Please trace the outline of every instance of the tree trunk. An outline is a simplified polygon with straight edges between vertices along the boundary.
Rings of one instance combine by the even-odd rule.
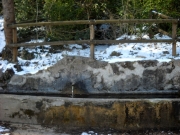
[[[7,24],[15,23],[15,15],[14,4],[14,0],[2,0],[3,9],[4,23],[4,29],[5,37],[6,45],[12,43],[13,43],[13,34],[12,29],[7,27]],[[2,54],[3,59],[10,60],[11,62],[12,58],[12,49],[6,46],[3,51]]]

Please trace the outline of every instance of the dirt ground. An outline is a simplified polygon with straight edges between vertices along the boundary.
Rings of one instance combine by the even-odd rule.
[[[112,129],[100,129],[92,130],[94,129],[87,130],[79,129],[81,130],[68,131],[67,127],[66,130],[62,132],[62,131],[56,128],[53,128],[43,127],[39,125],[18,124],[16,124],[2,123],[1,121],[0,126],[7,128],[5,129],[9,129],[9,131],[1,132],[0,131],[0,135],[180,135],[180,130],[151,130],[153,129],[138,131],[116,131]]]

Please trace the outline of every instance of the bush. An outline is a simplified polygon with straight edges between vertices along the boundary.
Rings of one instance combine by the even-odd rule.
[[[43,6],[45,3],[45,1],[43,0],[36,0],[38,1],[32,0],[14,0],[15,4],[15,8],[16,20],[17,22],[28,21],[35,21],[41,19],[45,19],[44,16],[44,11]]]
[[[178,19],[180,16],[179,9],[180,11],[180,6],[177,1],[173,0],[158,0],[154,1],[150,0],[136,0],[132,1],[128,0],[115,0],[111,1],[107,0],[103,0],[99,1],[95,0],[82,0],[78,1],[72,0],[14,0],[15,4],[16,22],[29,21],[52,21],[83,20],[96,19],[94,20],[103,19],[120,19],[149,18],[150,10],[155,9],[160,12]],[[64,26],[53,26],[46,29],[46,36],[45,34],[46,39],[50,39],[51,41],[58,40],[62,40],[85,39],[89,39],[89,30],[88,32],[89,26],[87,25],[68,25]]]

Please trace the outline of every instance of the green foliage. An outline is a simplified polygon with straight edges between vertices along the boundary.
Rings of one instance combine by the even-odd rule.
[[[52,0],[45,0],[44,8],[45,10],[45,15],[48,19],[49,20],[53,21],[66,20],[70,20],[75,18],[76,16],[73,15],[76,14],[77,10],[75,10],[77,9],[73,10],[73,6],[74,4],[72,0],[62,1],[64,0],[56,0],[58,1]]]
[[[44,0],[14,0],[15,4],[15,8],[16,20],[18,22],[33,20],[36,21],[38,19],[42,19],[44,16],[43,10]]]
[[[115,0],[111,1],[107,0],[103,0],[99,1],[95,0],[44,0],[14,0],[15,4],[16,16],[16,20],[19,21],[33,20],[40,19],[45,19],[51,21],[73,20],[94,19],[109,19],[111,14],[112,16],[116,18],[149,18],[149,14],[150,10],[157,10],[157,11],[167,15],[175,18],[179,18],[180,16],[180,5],[178,1],[176,0],[155,0],[157,1],[151,0]]]
[[[142,6],[141,9],[143,9],[143,15],[146,15],[142,17],[146,17],[147,18],[150,11],[153,10],[157,10],[159,12],[172,17],[175,18],[179,18],[180,16],[180,11],[179,13],[180,7],[180,6],[177,1],[178,0],[155,0],[157,1],[151,0],[143,0],[143,4],[140,6]]]
[[[78,31],[77,29],[75,36],[75,40],[85,40],[89,39],[90,35],[90,29],[84,29],[86,30]]]
[[[16,21],[19,22],[32,20],[37,21],[41,21],[43,18],[46,21],[58,21],[77,20],[81,20],[96,19],[94,20],[103,19],[146,19],[150,17],[150,10],[156,10],[162,13],[175,18],[180,18],[180,3],[176,0],[155,0],[157,1],[151,0],[112,0],[114,1],[107,0],[103,0],[99,1],[95,0],[14,0],[15,4]],[[53,26],[46,29],[46,36],[47,41],[65,40],[69,40],[76,39],[74,40],[83,39],[89,39],[89,25],[68,25],[66,26]],[[134,32],[131,28],[130,31],[132,33]],[[166,25],[162,27],[168,27]],[[169,30],[171,29],[166,29]]]
[[[44,8],[45,12],[45,17],[46,17],[48,21],[55,21],[74,20],[85,19],[83,13],[83,9],[78,7],[75,2],[74,0],[54,0],[45,0]],[[69,25],[65,26],[53,26],[50,31],[47,31],[47,38],[51,40],[49,41],[60,40],[70,40],[74,39],[76,29],[77,30],[85,29],[83,28],[86,26],[82,25],[77,26],[73,25]]]

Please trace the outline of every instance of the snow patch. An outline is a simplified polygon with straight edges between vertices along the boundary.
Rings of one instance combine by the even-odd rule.
[[[177,42],[177,56],[172,56],[172,44],[170,43],[126,43],[111,45],[96,45],[95,48],[95,59],[101,61],[105,61],[109,63],[121,62],[128,61],[153,60],[157,60],[160,62],[168,62],[175,59],[179,59],[180,57],[180,42]],[[85,48],[81,45],[75,44],[70,44],[72,45],[64,45],[65,49],[60,50],[59,49],[57,53],[50,53],[49,50],[52,47],[49,45],[45,45],[43,49],[40,47],[34,47],[26,48],[20,47],[18,51],[22,51],[24,49],[30,52],[35,54],[35,58],[31,60],[23,60],[22,58],[18,57],[18,63],[21,67],[23,71],[17,71],[17,70],[14,66],[16,65],[5,60],[0,59],[0,69],[4,70],[5,72],[8,68],[12,68],[15,72],[15,74],[21,75],[29,73],[31,74],[35,74],[36,73],[40,70],[46,69],[51,66],[52,66],[62,59],[66,56],[75,56],[90,57],[90,48],[87,44]],[[139,38],[148,39],[150,37],[146,34],[142,33],[139,37],[139,35],[130,35],[130,36],[125,34],[115,40],[121,40],[128,39],[135,40]],[[4,36],[4,31],[0,31],[0,53],[5,45]],[[156,34],[154,37],[156,39],[171,39],[171,38],[165,35]],[[3,29],[3,18],[0,18],[0,30]],[[29,41],[35,43],[39,42],[43,42],[43,40],[33,40]],[[102,25],[103,28],[106,28],[106,24],[105,26]]]

